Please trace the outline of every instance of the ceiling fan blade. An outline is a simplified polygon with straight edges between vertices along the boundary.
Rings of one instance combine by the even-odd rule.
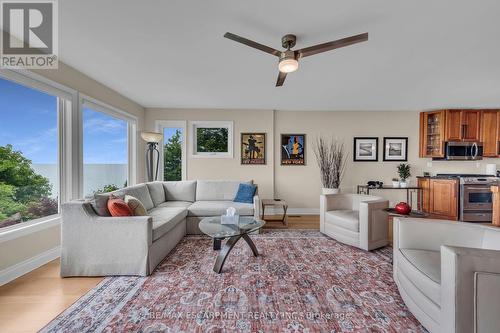
[[[276,83],[276,87],[282,86],[284,83],[287,73],[284,73],[280,71],[279,72],[278,78]]]
[[[281,52],[275,49],[259,43],[253,41],[237,35],[227,32],[224,35],[224,37],[232,40],[238,42],[265,52],[275,56],[280,56]]]
[[[332,50],[334,49],[343,47],[357,43],[367,41],[368,39],[368,33],[364,33],[357,35],[353,36],[344,38],[338,40],[325,43],[301,49],[295,51],[297,55],[297,58],[301,58]]]

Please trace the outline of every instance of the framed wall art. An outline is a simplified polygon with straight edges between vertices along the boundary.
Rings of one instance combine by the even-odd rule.
[[[281,165],[305,165],[305,155],[306,151],[305,138],[305,134],[281,134]]]
[[[408,155],[408,137],[384,137],[384,152],[383,161],[407,161]]]
[[[241,133],[241,165],[266,165],[266,133]]]
[[[357,162],[359,161],[374,162],[378,161],[378,137],[354,137],[353,161]]]

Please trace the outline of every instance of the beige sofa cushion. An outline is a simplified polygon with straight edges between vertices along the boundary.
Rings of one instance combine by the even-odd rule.
[[[180,207],[160,207],[158,208],[154,208],[148,211],[148,215],[153,218],[153,223],[152,227],[153,231],[152,237],[154,242],[155,241],[160,238],[172,229],[179,223],[184,220],[187,215],[187,209]]]
[[[237,213],[241,216],[253,216],[254,212],[253,204],[241,203],[229,201],[195,201],[188,209],[188,216],[219,216],[226,213],[226,209],[230,207],[234,207]]]
[[[146,184],[139,184],[134,186],[124,188],[110,193],[111,194],[115,194],[119,197],[124,197],[125,195],[129,195],[134,197],[138,199],[144,206],[148,210],[154,207],[154,205],[148,188]]]
[[[252,184],[254,181],[235,181],[213,180],[198,180],[196,187],[196,201],[232,201],[235,197],[239,187],[239,184],[242,183]]]
[[[163,182],[159,181],[154,181],[156,182],[151,182],[147,183],[147,186],[151,196],[154,206],[156,207],[160,204],[166,201],[165,190],[163,184]]]
[[[350,230],[354,232],[359,232],[359,211],[353,210],[336,210],[330,211],[325,212],[325,223],[331,223],[342,228]]]
[[[169,181],[163,183],[164,189],[165,189],[166,201],[186,201],[195,202],[195,195],[196,191],[197,183],[196,181]]]
[[[162,203],[157,206],[158,208],[162,207],[171,208],[187,208],[193,204],[192,202],[186,201],[167,201],[163,203]]]
[[[399,260],[398,265],[406,276],[411,277],[412,282],[419,290],[436,304],[440,305],[440,298],[441,264],[441,257],[440,252],[428,250],[402,249],[400,251],[402,255]]]

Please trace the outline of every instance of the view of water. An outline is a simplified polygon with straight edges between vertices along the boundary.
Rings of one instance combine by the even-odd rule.
[[[124,187],[127,177],[127,164],[84,164],[84,191],[85,195],[92,195],[96,190],[101,189],[106,185],[112,184],[120,187]],[[53,187],[52,197],[57,197],[58,195],[59,184],[58,167],[56,164],[33,164],[32,167],[37,173],[49,179],[49,180]]]

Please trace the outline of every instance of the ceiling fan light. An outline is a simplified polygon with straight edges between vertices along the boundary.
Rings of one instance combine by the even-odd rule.
[[[295,71],[298,69],[299,65],[297,60],[293,58],[284,58],[286,59],[282,59],[279,63],[279,71],[285,73],[290,73]]]

